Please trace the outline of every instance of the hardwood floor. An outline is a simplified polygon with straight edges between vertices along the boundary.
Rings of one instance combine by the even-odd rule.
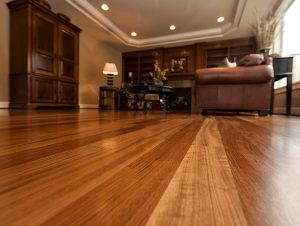
[[[153,112],[127,112],[88,110],[74,111],[15,111],[0,110],[0,225],[56,225],[114,225],[181,226],[198,225],[235,226],[233,225],[274,226],[300,225],[300,118],[280,116],[265,117],[249,116],[207,116]]]

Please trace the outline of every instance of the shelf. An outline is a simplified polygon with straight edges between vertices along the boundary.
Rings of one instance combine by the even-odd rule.
[[[140,63],[143,64],[153,64],[154,65],[155,64],[155,60],[154,59],[152,60],[141,60]]]
[[[220,64],[207,64],[207,68],[219,67]]]
[[[138,66],[138,63],[130,63],[126,62],[125,65],[130,66]]]
[[[139,70],[144,71],[152,71],[153,73],[154,69],[153,67],[149,68],[151,67],[147,68],[142,68]]]
[[[223,48],[221,49],[208,49],[207,51],[207,55],[208,57],[211,56],[226,55],[227,57],[227,48]]]
[[[139,70],[136,68],[132,69],[126,68],[126,72],[137,72]]]

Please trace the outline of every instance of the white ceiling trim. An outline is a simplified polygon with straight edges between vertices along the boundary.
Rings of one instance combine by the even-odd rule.
[[[119,40],[126,45],[139,48],[152,47],[182,43],[196,41],[205,40],[213,38],[219,38],[224,36],[232,32],[237,29],[240,23],[247,1],[248,0],[238,0],[237,8],[236,9],[231,22],[219,27],[211,29],[207,29],[195,31],[176,34],[143,39],[134,39],[129,36],[100,12],[100,11],[93,6],[86,0],[64,0],[71,5],[83,14],[89,18],[99,26],[108,32]]]

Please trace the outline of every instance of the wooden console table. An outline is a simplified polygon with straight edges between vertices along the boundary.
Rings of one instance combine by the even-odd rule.
[[[279,80],[285,78],[287,78],[286,92],[286,115],[290,115],[291,113],[291,109],[292,89],[292,75],[293,61],[293,57],[281,57],[279,58],[274,58],[273,61],[274,76],[272,84],[271,104],[270,110],[270,114],[273,114],[274,100],[274,83]]]
[[[117,87],[101,86],[99,89],[99,108],[104,109],[117,109],[118,107],[118,93],[119,89]]]

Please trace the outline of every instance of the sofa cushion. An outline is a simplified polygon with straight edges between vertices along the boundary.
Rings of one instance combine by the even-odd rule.
[[[264,59],[263,55],[259,54],[249,54],[245,56],[238,62],[238,66],[250,66],[259,65],[263,63]]]
[[[226,67],[206,68],[198,69],[196,72],[196,84],[236,84],[259,83],[264,83],[268,82],[272,79],[273,75],[273,69],[272,65],[257,65],[259,66],[246,67],[224,68]]]

